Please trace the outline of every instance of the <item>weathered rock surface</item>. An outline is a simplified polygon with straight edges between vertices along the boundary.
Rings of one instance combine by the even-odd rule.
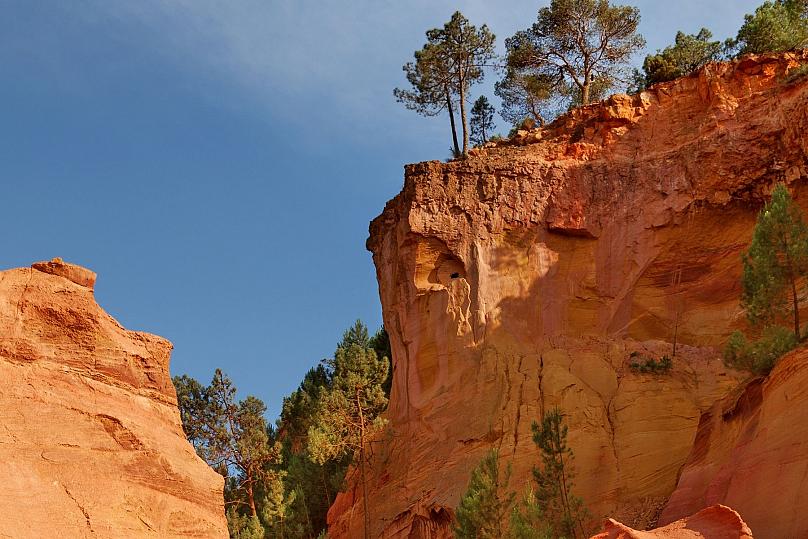
[[[739,392],[716,404],[702,416],[695,443],[677,486],[659,521],[663,523],[672,521],[696,508],[715,503],[729,504],[741,513],[759,538],[808,537],[808,515],[804,512],[808,504],[808,349],[802,348],[782,358],[768,378],[752,380]]]
[[[223,507],[223,479],[198,458],[183,433],[168,367],[171,343],[157,336],[125,330],[96,304],[92,289],[95,273],[57,259],[27,268],[0,272],[0,463],[0,482],[4,491],[0,497],[0,538],[223,538],[228,536]]]
[[[694,515],[676,521],[666,526],[648,531],[640,531],[632,529],[611,519],[606,522],[603,533],[594,536],[590,539],[753,539],[752,532],[737,512],[723,505],[717,505],[706,508]]]
[[[467,160],[448,163],[430,162],[407,166],[404,189],[371,225],[368,243],[376,265],[385,325],[391,338],[395,365],[388,428],[373,447],[370,494],[374,537],[447,537],[453,510],[466,487],[470,471],[490,447],[498,447],[503,463],[513,463],[512,488],[522,490],[537,459],[529,425],[547,408],[560,405],[566,416],[577,471],[576,490],[597,518],[627,514],[640,504],[668,498],[693,447],[701,416],[739,384],[739,375],[723,369],[717,348],[744,319],[738,307],[741,250],[748,244],[757,211],[776,181],[788,183],[801,203],[808,201],[808,81],[785,82],[787,72],[808,59],[808,52],[710,65],[690,77],[657,86],[636,96],[614,96],[605,102],[577,110],[532,136],[477,150]],[[358,537],[361,529],[362,505],[356,483],[330,510],[331,534],[336,537]],[[679,343],[670,374],[638,374],[628,366],[640,355],[656,358],[672,354],[674,335]]]

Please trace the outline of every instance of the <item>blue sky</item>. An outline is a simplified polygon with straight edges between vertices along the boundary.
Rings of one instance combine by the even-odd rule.
[[[401,187],[403,163],[447,157],[450,139],[446,118],[420,118],[393,101],[392,88],[404,85],[401,67],[423,43],[425,30],[443,24],[457,8],[476,24],[488,23],[502,48],[503,39],[530,25],[543,2],[336,0],[52,0],[0,0],[0,103],[0,177],[3,183],[0,226],[5,231],[0,268],[17,267],[58,256],[99,272],[96,294],[99,303],[128,328],[158,333],[174,342],[172,373],[187,373],[207,382],[217,366],[232,376],[242,395],[254,394],[265,401],[273,418],[283,397],[296,387],[306,370],[331,353],[343,330],[359,317],[375,330],[382,322],[372,259],[364,247],[368,223]],[[691,33],[706,25],[720,39],[734,34],[758,0],[635,1],[643,16],[641,28],[651,51],[669,44],[678,28]],[[495,74],[474,91],[490,95]]]

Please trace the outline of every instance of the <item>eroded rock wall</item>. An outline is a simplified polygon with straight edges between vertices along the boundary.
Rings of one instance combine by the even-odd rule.
[[[385,324],[393,347],[394,373],[388,428],[373,447],[370,503],[374,537],[448,537],[452,512],[467,484],[470,471],[490,447],[498,447],[503,463],[513,463],[512,489],[520,490],[530,481],[530,468],[538,461],[529,426],[547,407],[560,406],[566,415],[577,470],[576,489],[596,516],[621,516],[641,504],[664,502],[674,489],[692,447],[701,416],[740,383],[739,375],[724,370],[716,348],[743,319],[738,307],[739,254],[748,243],[757,211],[777,180],[789,184],[801,202],[808,201],[803,181],[808,177],[808,84],[805,79],[787,82],[787,73],[808,58],[803,53],[772,57],[750,57],[733,63],[709,65],[693,76],[577,110],[544,129],[522,133],[510,141],[475,150],[466,161],[423,163],[406,167],[404,189],[371,225],[368,243],[376,265]],[[355,480],[330,511],[331,535],[350,538],[361,535],[362,505]],[[628,367],[633,358],[673,355],[673,340],[678,344],[670,374],[640,374]]]
[[[694,509],[715,503],[731,504],[744,518],[758,538],[771,539],[790,537],[808,537],[808,516],[804,513],[808,504],[808,349],[802,348],[782,358],[768,378],[748,381],[743,387],[716,404],[702,416],[694,445],[676,488],[660,518],[662,524],[676,520]]]
[[[161,337],[124,329],[97,305],[93,296],[94,272],[57,260],[24,268],[0,272],[0,463],[0,485],[0,536],[19,538],[224,538],[228,536],[223,505],[223,479],[198,458],[184,436],[168,368],[171,344]]]

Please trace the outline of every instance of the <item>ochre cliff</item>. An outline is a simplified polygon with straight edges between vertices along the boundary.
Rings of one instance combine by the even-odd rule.
[[[723,368],[719,350],[730,331],[745,324],[739,308],[739,254],[748,244],[757,211],[778,180],[788,184],[801,204],[808,202],[808,81],[787,74],[808,58],[807,52],[711,64],[691,76],[631,96],[619,95],[568,114],[544,129],[519,133],[514,139],[475,150],[465,161],[420,163],[406,167],[404,188],[371,225],[368,243],[376,265],[385,326],[390,335],[394,359],[393,388],[387,417],[389,426],[373,446],[369,497],[373,537],[448,537],[453,511],[474,467],[489,448],[498,447],[503,464],[513,463],[512,490],[522,491],[538,458],[529,427],[548,407],[559,406],[565,414],[577,473],[575,485],[596,519],[610,515],[633,527],[643,526],[643,508],[664,506],[691,454],[703,414],[738,387],[743,376]],[[362,518],[361,490],[352,479],[329,513],[332,537],[360,537]],[[673,339],[678,342],[670,374],[635,373],[628,365],[639,358],[673,356]],[[670,518],[700,510],[700,502],[686,502]]]
[[[704,509],[693,515],[678,520],[663,527],[648,531],[634,530],[610,518],[605,524],[603,532],[589,539],[753,539],[752,532],[737,512],[728,507],[721,505],[715,505]]]
[[[730,505],[740,513],[759,538],[795,538],[808,537],[808,516],[804,513],[808,504],[808,352],[808,348],[803,348],[784,356],[766,379],[754,379],[703,414],[694,445],[676,488],[659,521],[665,524],[699,508],[718,502]]]
[[[228,536],[223,507],[223,479],[200,460],[184,437],[168,367],[171,345],[167,340],[153,335],[125,330],[96,304],[93,293],[94,272],[56,260],[31,267],[0,272],[0,463],[0,485],[0,537],[27,538],[224,538]]]

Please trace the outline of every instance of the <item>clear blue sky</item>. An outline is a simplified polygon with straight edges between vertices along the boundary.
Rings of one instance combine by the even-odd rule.
[[[446,118],[423,119],[394,102],[392,88],[404,84],[401,67],[423,43],[425,29],[441,25],[458,8],[476,24],[487,23],[501,41],[531,24],[543,2],[336,0],[0,0],[0,97],[3,112],[0,127],[1,227],[5,232],[0,253],[0,268],[11,268],[58,256],[98,271],[97,301],[125,326],[166,336],[175,344],[171,369],[208,382],[217,366],[232,376],[242,395],[255,394],[267,403],[270,417],[277,415],[282,397],[296,387],[305,371],[333,350],[343,330],[359,317],[375,330],[381,320],[374,268],[364,246],[368,223],[401,187],[403,163],[447,157],[450,140]],[[651,50],[670,44],[677,29],[693,32],[707,25],[719,39],[732,35],[759,0],[636,1],[644,16],[641,28]],[[476,90],[489,94],[494,77]]]

